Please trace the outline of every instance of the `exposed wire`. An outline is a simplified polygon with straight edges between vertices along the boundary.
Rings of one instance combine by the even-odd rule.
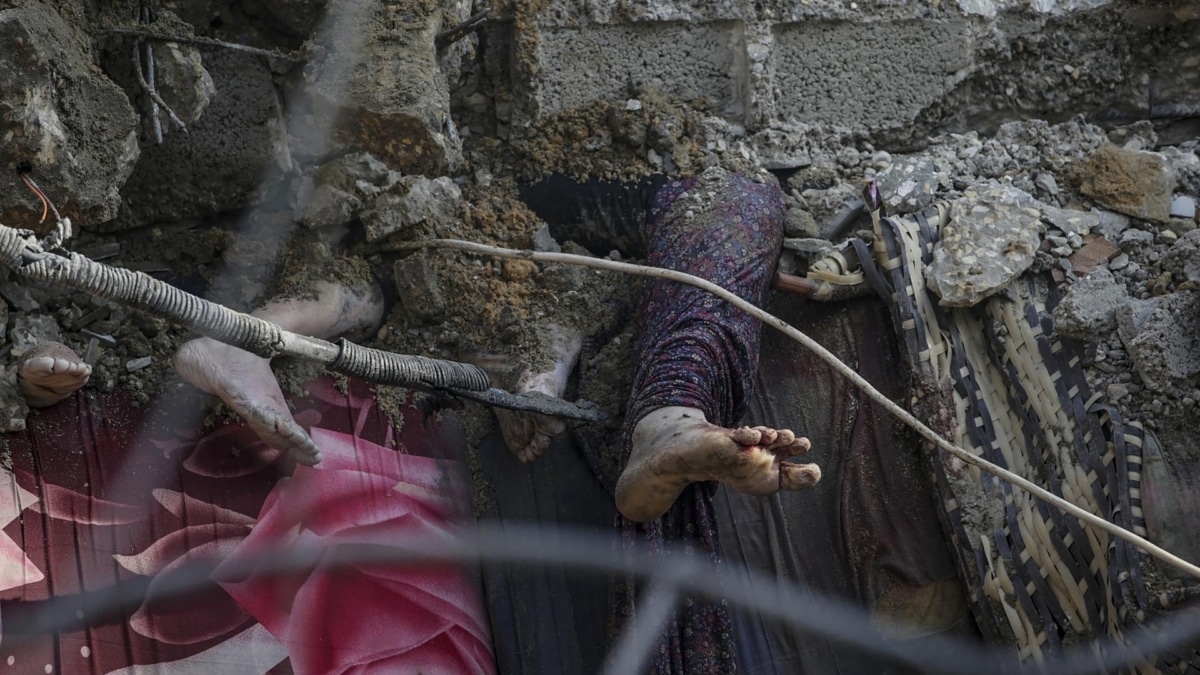
[[[34,181],[27,173],[23,172],[20,175],[23,181],[30,190],[34,192],[41,202],[43,206],[43,211],[38,224],[45,222],[48,212],[53,212],[57,222],[62,220],[62,219],[57,209],[53,203],[40,187]]]
[[[286,53],[208,38],[195,36],[168,35],[140,29],[130,28],[108,28],[94,31],[98,34],[105,34],[137,37],[144,39],[222,48],[272,58],[293,62],[299,62],[305,59],[297,52]]]
[[[1089,512],[1013,472],[996,465],[961,448],[942,437],[878,390],[855,371],[818,343],[786,322],[707,280],[678,271],[571,254],[509,249],[459,240],[435,239],[401,244],[405,248],[448,248],[497,257],[522,259],[538,262],[562,263],[655,278],[668,279],[698,287],[726,301],[785,334],[815,354],[879,404],[938,448],[966,462],[1013,484],[1087,523],[1136,546],[1163,562],[1200,580],[1200,567],[1179,557],[1136,534]]]

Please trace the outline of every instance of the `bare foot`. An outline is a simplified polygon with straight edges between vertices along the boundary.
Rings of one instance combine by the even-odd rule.
[[[546,327],[550,340],[550,348],[554,355],[554,366],[550,371],[537,373],[527,369],[518,380],[514,388],[514,393],[538,392],[559,398],[564,394],[569,376],[580,353],[582,340],[578,331],[564,328],[556,324],[550,324]],[[566,428],[565,421],[559,418],[529,413],[520,413],[504,409],[496,409],[497,418],[507,446],[521,462],[530,462],[541,456],[554,436],[563,432]]]
[[[30,349],[23,354],[18,364],[18,380],[21,392],[31,407],[37,408],[50,406],[75,392],[87,383],[92,371],[91,366],[87,364],[70,348],[58,342],[50,342]]]
[[[185,381],[208,393],[216,395],[244,420],[269,447],[288,452],[299,463],[312,466],[321,460],[320,450],[301,426],[292,417],[281,389],[270,367],[269,360],[209,338],[199,338],[183,345],[175,356],[174,365]]]
[[[662,517],[689,483],[713,480],[724,482],[740,492],[757,495],[770,495],[782,490],[799,490],[812,486],[820,480],[820,468],[813,464],[797,464],[781,460],[808,451],[810,444],[806,438],[796,438],[793,432],[762,427],[728,429],[709,423],[701,410],[685,407],[664,407],[652,411],[639,421],[633,430],[631,456],[618,481],[616,492],[617,508],[623,516],[633,521],[646,522]]]
[[[288,452],[299,464],[314,465],[322,459],[319,449],[302,427],[292,417],[281,389],[270,368],[269,360],[208,338],[201,338],[186,343],[175,356],[174,365],[184,379],[201,390],[216,395],[245,420],[269,447]],[[366,333],[382,319],[383,304],[377,288],[354,289],[328,282],[318,282],[316,286],[317,300],[286,300],[272,302],[252,313],[287,330],[325,339],[338,335]]]

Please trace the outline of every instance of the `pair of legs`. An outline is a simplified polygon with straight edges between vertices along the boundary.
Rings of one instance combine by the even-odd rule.
[[[761,494],[806,488],[820,479],[818,467],[783,461],[808,449],[808,441],[785,429],[731,427],[746,410],[758,356],[759,322],[699,289],[661,280],[649,281],[640,306],[635,381],[626,418],[625,461],[616,492],[618,509],[630,520],[649,521],[661,516],[689,483],[723,480],[742,493]],[[712,169],[693,181],[670,183],[658,190],[644,235],[651,264],[688,272],[708,279],[759,305],[763,303],[774,268],[782,235],[783,204],[778,189]],[[205,337],[183,345],[174,363],[185,380],[222,400],[245,419],[267,444],[307,465],[320,462],[320,451],[291,415],[267,360]],[[288,330],[324,338],[368,331],[379,324],[384,309],[378,290],[320,282],[315,300],[275,300],[253,313]],[[49,405],[85,383],[90,369],[61,345],[31,355],[21,368],[23,390],[34,405]],[[546,326],[555,361],[550,371],[522,373],[515,389],[561,396],[580,348],[580,335],[567,327]],[[563,428],[562,420],[503,412],[499,416],[507,444],[522,461],[534,460]]]

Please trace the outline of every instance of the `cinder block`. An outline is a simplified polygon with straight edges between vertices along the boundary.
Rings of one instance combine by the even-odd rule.
[[[597,100],[618,98],[626,93],[631,84],[651,85],[663,91],[686,99],[709,97],[720,108],[736,113],[741,103],[740,53],[742,48],[741,25],[735,22],[716,22],[699,24],[647,22],[627,25],[592,25],[585,28],[542,28],[536,55],[536,80],[530,83],[531,114],[536,116],[552,114]]]
[[[856,23],[809,22],[776,26],[769,66],[773,73],[774,116],[781,121],[834,124],[872,132],[912,125],[923,111],[940,100],[961,79],[973,60],[964,22],[909,20],[896,22]]]

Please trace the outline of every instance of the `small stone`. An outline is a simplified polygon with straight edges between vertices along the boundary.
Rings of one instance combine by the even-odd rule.
[[[18,312],[13,319],[12,326],[9,334],[12,344],[12,356],[19,356],[32,347],[49,342],[61,342],[61,332],[57,321],[51,316],[44,314],[29,314],[22,312]]]
[[[1174,177],[1167,167],[1164,157],[1160,154],[1119,148],[1111,144],[1100,147],[1084,164],[1081,192],[1105,207],[1133,217],[1158,223],[1166,223],[1169,218],[1174,187]]]
[[[1093,208],[1092,213],[1096,215],[1099,219],[1097,225],[1091,229],[1100,234],[1110,241],[1118,241],[1122,233],[1131,226],[1131,220],[1127,216],[1109,211],[1104,211]]]
[[[1122,247],[1137,246],[1152,243],[1156,234],[1148,231],[1132,229],[1124,232],[1121,236],[1119,243]]]
[[[149,367],[153,362],[153,358],[149,356],[129,360],[125,365],[126,371],[132,373]]]
[[[533,250],[540,252],[561,252],[561,247],[551,234],[548,225],[543,225],[540,229],[535,232],[532,238]]]
[[[625,106],[625,110],[630,111],[640,111],[643,106],[642,102],[638,99],[628,99]]]
[[[1096,341],[1104,338],[1117,327],[1116,310],[1128,301],[1125,289],[1106,269],[1100,266],[1074,283],[1066,295],[1053,311],[1054,328],[1062,335],[1084,341]]]
[[[1059,188],[1053,174],[1043,172],[1038,174],[1035,180],[1035,186],[1041,191],[1048,195],[1053,196],[1059,194]]]
[[[1130,260],[1128,254],[1121,253],[1115,257],[1110,261],[1109,268],[1113,270],[1124,270],[1129,264]]]
[[[949,175],[940,169],[930,159],[922,157],[901,157],[878,175],[879,186],[889,213],[913,213],[930,205],[935,199],[939,189],[944,184],[949,184]]]

